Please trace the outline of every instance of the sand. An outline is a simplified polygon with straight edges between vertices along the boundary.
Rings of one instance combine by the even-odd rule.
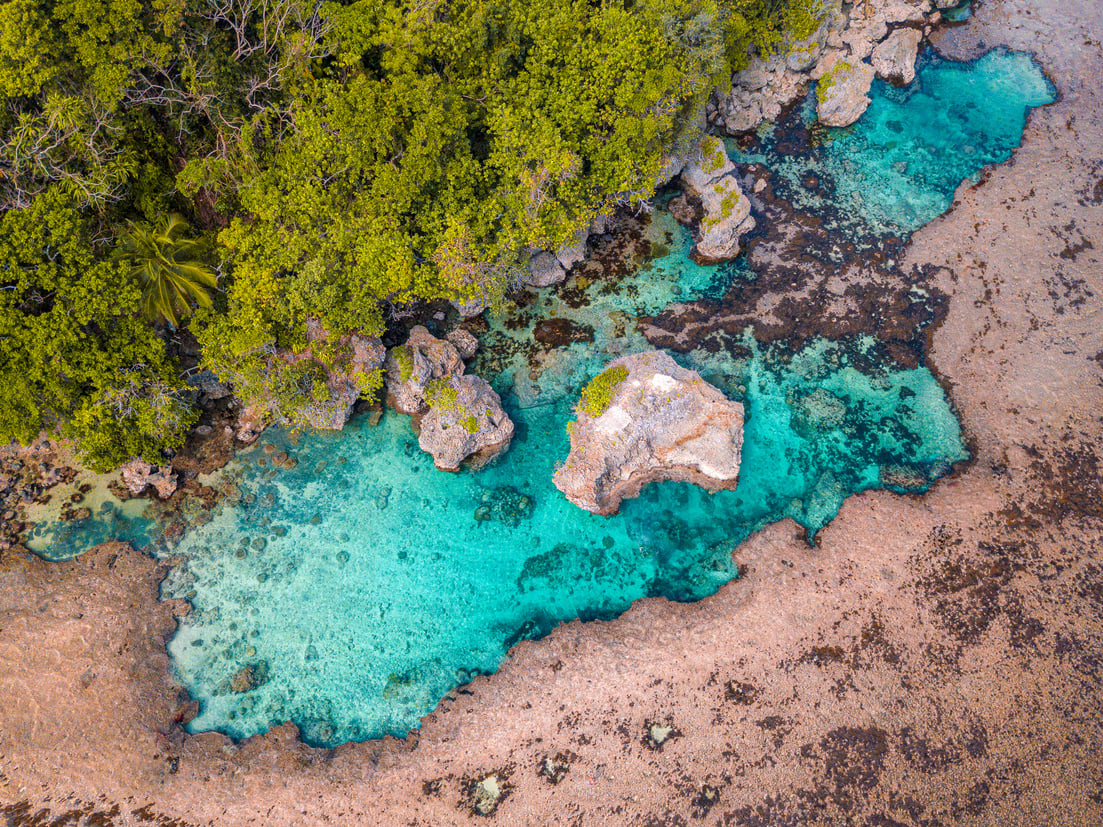
[[[273,825],[610,824],[1095,825],[1103,822],[1103,468],[1100,463],[1103,342],[1103,7],[1092,0],[988,0],[971,24],[936,34],[938,48],[956,58],[1002,44],[1034,52],[1059,88],[1061,100],[1032,114],[1021,151],[974,188],[963,187],[951,212],[917,232],[901,266],[928,264],[929,279],[950,298],[929,342],[928,363],[949,387],[976,456],[973,463],[920,498],[873,491],[851,498],[812,549],[789,521],[766,528],[736,551],[747,575],[696,605],[645,599],[612,623],[567,623],[541,641],[519,643],[499,672],[452,693],[411,737],[321,750],[304,747],[290,725],[236,745],[220,734],[186,735],[189,699],[173,682],[164,645],[185,605],[157,601],[161,567],[128,547],[110,544],[62,565],[5,552],[0,565],[0,811],[11,824]],[[872,270],[848,278],[878,279]]]

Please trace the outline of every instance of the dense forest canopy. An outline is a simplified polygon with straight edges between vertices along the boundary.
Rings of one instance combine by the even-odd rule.
[[[171,349],[185,324],[203,345],[203,365],[235,383],[238,396],[278,398],[289,383],[311,382],[310,393],[325,393],[317,375],[274,358],[280,350],[302,351],[309,321],[321,323],[331,346],[311,345],[312,360],[320,370],[338,365],[344,334],[382,332],[390,307],[421,299],[492,300],[514,284],[532,248],[555,249],[600,214],[648,199],[666,155],[693,140],[692,125],[708,97],[753,51],[774,48],[789,33],[806,34],[813,21],[807,0],[363,0],[345,4],[303,0],[7,0],[0,8],[0,438],[27,441],[46,428],[76,438],[91,466],[107,469],[134,455],[156,462],[179,445],[195,416]]]

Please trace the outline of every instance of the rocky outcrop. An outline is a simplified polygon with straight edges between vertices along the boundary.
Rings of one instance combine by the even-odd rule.
[[[123,464],[120,468],[122,480],[128,491],[134,495],[142,494],[148,488],[152,486],[160,499],[167,499],[177,490],[177,481],[175,473],[171,466],[155,466],[139,458],[134,458]]]
[[[471,332],[463,328],[457,328],[446,334],[445,339],[455,347],[462,359],[466,360],[472,358],[478,350],[478,340]]]
[[[865,111],[871,102],[869,93],[875,73],[871,65],[865,62],[854,64],[844,61],[836,64],[831,71],[822,77],[817,88],[817,116],[822,124],[833,127],[843,127],[854,123]]]
[[[312,428],[339,430],[347,423],[362,392],[361,383],[358,377],[370,374],[382,367],[386,354],[386,349],[379,338],[352,334],[341,341],[348,349],[349,357],[342,370],[328,372],[325,383],[330,392],[330,399],[310,405],[303,412],[303,418]],[[318,341],[323,336],[316,336],[312,341]]]
[[[571,450],[563,466],[555,473],[554,482],[573,504],[597,514],[616,514],[623,498],[636,496],[648,483],[661,480],[692,482],[712,491],[736,487],[742,443],[743,405],[727,399],[719,390],[703,381],[697,373],[681,367],[664,351],[651,351],[615,359],[607,368],[605,384],[597,399],[584,393],[571,434]]]
[[[483,378],[472,375],[459,375],[436,381],[428,390],[428,411],[419,418],[419,446],[433,457],[436,468],[446,471],[456,471],[466,459],[473,468],[480,467],[507,448],[514,434],[514,425],[502,407],[500,397]]]
[[[406,344],[390,350],[385,361],[385,384],[388,404],[400,413],[415,415],[424,411],[427,406],[425,395],[427,386],[435,380],[463,374],[465,368],[462,358],[456,346],[449,341],[436,338],[425,327],[418,325],[411,329]]]
[[[502,408],[500,396],[479,376],[465,375],[464,354],[473,356],[477,342],[468,331],[454,331],[444,340],[436,338],[422,325],[411,330],[405,345],[391,349],[385,361],[387,403],[397,411],[411,416],[418,431],[420,447],[433,456],[435,465],[441,470],[454,471],[466,460],[474,467],[479,467],[506,449],[512,439],[514,425]]]
[[[911,83],[915,76],[915,63],[922,36],[918,30],[911,28],[902,28],[896,30],[872,51],[871,62],[878,77],[896,84],[905,85]]]
[[[714,137],[707,137],[702,143],[701,148],[694,161],[686,166],[681,173],[683,185],[689,193],[699,199],[703,212],[697,233],[697,243],[693,251],[693,258],[702,263],[716,263],[734,258],[740,253],[742,238],[756,227],[755,219],[750,215],[751,206],[733,173],[735,168],[727,155],[722,142]]]
[[[880,75],[895,82],[909,83],[914,71],[913,40],[917,48],[930,26],[942,19],[938,9],[955,5],[957,0],[867,0],[845,4],[837,0],[824,3],[822,22],[818,30],[804,40],[791,43],[769,58],[755,57],[749,66],[733,76],[731,91],[709,107],[709,121],[733,135],[756,129],[764,121],[776,121],[783,109],[804,95],[810,81],[832,74],[837,66],[844,64],[854,67],[869,61],[881,42],[889,40],[872,64]],[[861,102],[868,89],[854,95],[854,89],[843,87],[836,94],[846,94],[835,105],[841,107],[846,103],[846,118],[842,108],[829,119],[838,122],[864,110]],[[861,80],[868,70],[862,69],[856,81]]]
[[[525,279],[525,284],[532,287],[541,288],[548,287],[561,282],[566,278],[566,270],[554,254],[546,251],[541,251],[532,255],[529,262],[528,274]]]

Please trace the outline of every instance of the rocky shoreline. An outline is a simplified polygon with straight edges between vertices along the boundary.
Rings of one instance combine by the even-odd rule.
[[[792,264],[799,292],[785,292],[782,274],[738,300],[730,326],[774,303],[763,329],[800,334],[799,304],[822,297],[832,326],[882,305],[876,295],[902,273],[935,289],[922,354],[901,337],[900,359],[928,358],[950,387],[975,449],[971,467],[919,499],[875,491],[852,498],[811,550],[790,522],[769,527],[738,550],[745,580],[696,605],[643,600],[615,622],[568,624],[541,641],[519,643],[500,672],[452,693],[405,743],[392,739],[325,750],[306,748],[289,725],[236,745],[218,734],[185,735],[180,724],[195,712],[171,679],[165,643],[183,606],[157,600],[163,567],[125,547],[105,546],[63,565],[7,551],[0,560],[0,812],[12,823],[185,824],[309,824],[340,818],[367,823],[459,824],[477,822],[567,824],[582,818],[629,824],[725,821],[729,823],[905,823],[1091,824],[1103,820],[1103,780],[1093,746],[1103,737],[1098,649],[1103,637],[1103,609],[1098,592],[1101,522],[1098,400],[1101,377],[1098,283],[1103,129],[1098,9],[1088,4],[1012,0],[980,6],[975,23],[938,37],[937,47],[962,59],[998,44],[1037,51],[1063,94],[1060,103],[1033,116],[1021,151],[977,188],[963,188],[952,211],[916,234],[895,268],[838,269],[808,284]]]

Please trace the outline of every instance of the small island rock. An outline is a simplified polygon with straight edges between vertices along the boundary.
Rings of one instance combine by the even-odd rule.
[[[483,378],[472,375],[461,375],[438,381],[427,391],[429,410],[420,419],[419,446],[433,457],[434,463],[439,470],[457,471],[462,462],[469,460],[472,467],[480,467],[506,449],[513,437],[514,425],[502,407],[500,397]]]
[[[424,396],[426,387],[434,380],[463,374],[465,368],[460,352],[452,342],[436,338],[424,327],[419,325],[412,328],[405,345],[391,349],[386,358],[384,365],[386,373],[385,382],[388,402],[398,412],[411,415],[422,413],[427,406]]]
[[[555,473],[554,484],[576,505],[599,515],[616,514],[623,498],[635,497],[648,483],[663,480],[691,482],[712,491],[735,488],[738,479],[743,427],[743,405],[726,398],[719,390],[703,381],[697,373],[681,367],[664,351],[651,351],[615,359],[603,375],[624,376],[615,386],[608,382],[600,411],[587,412],[587,401],[580,404],[571,435],[571,450],[563,466]]]

